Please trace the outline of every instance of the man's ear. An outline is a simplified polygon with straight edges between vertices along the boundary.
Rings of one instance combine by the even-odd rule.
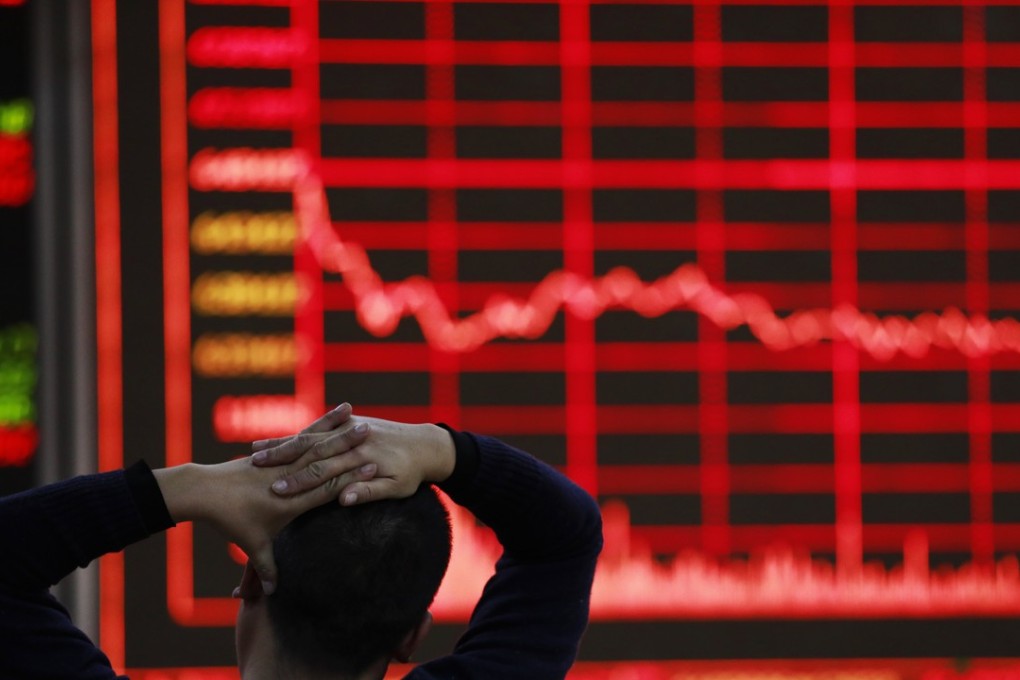
[[[433,619],[431,613],[427,611],[422,618],[416,627],[411,630],[403,639],[392,656],[398,661],[402,663],[410,662],[410,658],[421,642],[431,630]]]
[[[250,561],[245,564],[239,589],[239,597],[248,601],[260,599],[263,595],[263,590],[261,582],[258,575]]]

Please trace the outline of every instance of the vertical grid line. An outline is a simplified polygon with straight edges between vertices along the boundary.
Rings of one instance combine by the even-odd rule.
[[[295,395],[297,402],[311,413],[323,411],[325,399],[325,368],[324,289],[323,274],[310,245],[299,235],[304,231],[299,228],[294,250],[294,271],[302,291],[294,313],[294,326],[295,340],[301,349],[300,358],[295,368]],[[303,99],[303,113],[295,119],[292,144],[295,149],[303,152],[312,172],[319,172],[319,160],[322,156],[319,78],[319,22],[317,1],[292,0],[291,11],[292,28],[305,36],[308,47],[292,67],[293,88]]]
[[[563,256],[565,270],[586,280],[594,274],[594,239],[593,234],[591,137],[592,133],[590,21],[588,2],[560,2],[560,43],[562,116]],[[565,334],[564,343],[565,363],[566,473],[594,497],[597,492],[595,357],[595,328],[593,320],[572,313],[565,311]]]
[[[729,504],[730,484],[728,464],[727,343],[725,331],[701,315],[698,319],[698,367],[701,511],[703,549],[710,555],[722,556],[730,552]],[[721,76],[721,8],[717,1],[697,3],[693,8],[695,149],[697,162],[708,166],[722,159],[722,140],[723,110]],[[721,285],[725,278],[725,229],[722,191],[717,188],[705,188],[697,192],[695,240],[698,264],[709,279]]]
[[[123,432],[124,418],[122,353],[123,347],[122,307],[118,84],[117,75],[117,10],[115,0],[93,0],[91,9],[93,100],[93,148],[95,207],[97,398],[98,471],[103,472],[123,467]],[[99,559],[99,640],[114,669],[122,673],[125,664],[124,587],[124,557],[122,553],[111,553]]]
[[[829,133],[831,252],[832,302],[834,310],[843,305],[856,305],[858,292],[856,213],[856,123],[854,7],[838,1],[828,3],[829,44]],[[862,493],[860,458],[860,367],[857,349],[845,341],[834,341],[832,348],[834,478],[835,482],[835,540],[837,567],[844,572],[859,571],[863,558]]]
[[[987,174],[980,169],[980,163],[987,158],[987,130],[986,79],[987,47],[985,41],[984,7],[962,6],[964,99],[963,106],[965,160],[968,174],[965,194],[966,301],[969,315],[987,314],[989,305],[988,264],[989,240],[987,206]],[[968,358],[968,431],[970,463],[970,480],[971,543],[972,559],[978,563],[988,563],[994,559],[994,531],[992,506],[993,474],[991,460],[990,359],[986,356]]]
[[[452,2],[436,2],[424,3],[426,50],[426,98],[427,154],[429,159],[451,160],[456,157],[455,127],[456,123],[454,67],[454,10]],[[458,271],[458,254],[456,190],[446,187],[428,186],[427,241],[429,278],[434,282],[446,309],[459,310],[459,298],[456,286]],[[430,412],[433,422],[459,422],[459,360],[457,355],[429,346],[430,396]]]
[[[188,149],[186,58],[183,47],[186,37],[186,6],[184,0],[161,0],[159,7],[161,133],[160,152],[163,183],[163,259],[165,371],[165,459],[168,466],[191,462],[193,451],[192,413],[191,332]],[[188,620],[194,612],[194,528],[189,525],[166,533],[168,559],[167,576],[167,606],[171,617],[177,620]]]

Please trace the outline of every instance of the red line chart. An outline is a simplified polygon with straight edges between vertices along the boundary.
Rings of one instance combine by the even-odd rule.
[[[846,304],[834,309],[797,310],[781,318],[764,297],[749,293],[729,295],[713,284],[696,264],[682,265],[666,276],[650,282],[642,281],[632,269],[619,266],[604,276],[589,279],[564,271],[549,272],[525,299],[495,294],[479,311],[464,318],[454,318],[430,280],[418,277],[395,283],[386,283],[373,268],[366,250],[357,243],[343,240],[330,218],[322,181],[313,170],[313,163],[298,150],[264,151],[242,149],[219,152],[208,150],[194,158],[191,174],[193,186],[200,189],[245,191],[292,189],[302,237],[311,247],[321,269],[340,274],[354,297],[359,321],[377,337],[391,334],[401,319],[408,316],[415,318],[429,344],[442,351],[467,353],[497,338],[536,338],[544,335],[560,310],[590,321],[609,309],[625,309],[650,318],[678,310],[693,310],[726,331],[744,325],[770,350],[783,351],[833,340],[843,341],[881,360],[901,352],[912,357],[923,357],[932,347],[957,351],[968,357],[988,356],[1001,352],[1020,352],[1020,322],[1012,318],[991,320],[983,314],[967,315],[957,309],[926,312],[910,318],[899,315],[878,316]]]

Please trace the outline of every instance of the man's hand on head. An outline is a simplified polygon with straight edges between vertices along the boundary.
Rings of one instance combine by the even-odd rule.
[[[307,493],[321,485],[368,466],[375,466],[374,476],[348,482],[333,482],[339,489],[339,501],[346,506],[389,498],[402,498],[412,495],[423,482],[443,482],[452,474],[455,461],[455,448],[448,432],[431,424],[407,424],[366,417],[352,417],[353,427],[346,430],[308,432],[298,436],[255,442],[252,462],[258,466],[289,465],[288,471],[273,486],[273,491],[283,496]],[[364,442],[352,443],[350,434],[356,431],[365,437]]]
[[[239,546],[248,556],[268,595],[275,589],[276,570],[272,552],[272,542],[277,533],[293,519],[311,509],[335,500],[343,488],[370,479],[377,473],[375,464],[366,463],[332,473],[314,485],[308,485],[303,493],[281,495],[272,491],[270,486],[281,479],[306,472],[318,459],[315,454],[307,450],[280,467],[258,467],[247,458],[214,465],[190,464],[158,470],[154,472],[170,514],[176,522],[201,520],[209,522],[227,539]],[[351,421],[351,408],[344,404],[317,420],[289,441],[305,441],[309,438],[328,433],[348,447],[355,447],[364,440],[368,430]]]

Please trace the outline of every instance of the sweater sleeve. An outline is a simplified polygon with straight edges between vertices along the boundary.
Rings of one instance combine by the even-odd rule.
[[[536,459],[493,438],[451,431],[458,452],[454,475],[442,487],[455,502],[465,507],[495,531],[504,551],[473,612],[469,626],[452,654],[419,666],[408,678],[532,678],[536,680],[563,678],[573,662],[588,619],[590,594],[597,558],[602,546],[601,515],[593,499],[567,478]]]
[[[119,550],[173,524],[151,471],[143,461],[126,470],[78,477],[0,499],[0,544],[17,556],[17,560],[0,560],[0,587],[24,591],[44,590],[56,583],[76,568],[85,566],[101,555]]]
[[[143,462],[126,470],[79,477],[0,499],[0,546],[6,558],[0,560],[0,654],[6,670],[17,670],[12,677],[29,678],[69,677],[95,679],[116,677],[107,659],[72,622],[66,610],[49,594],[48,589],[71,572],[106,553],[118,551],[142,538],[173,525],[154,476]]]

